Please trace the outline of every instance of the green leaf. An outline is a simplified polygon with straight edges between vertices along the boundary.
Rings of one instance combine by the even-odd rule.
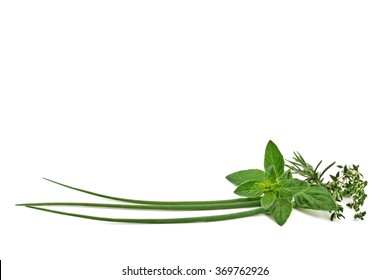
[[[275,183],[277,178],[277,175],[275,169],[273,165],[269,166],[268,166],[265,171],[265,179],[269,181],[270,182]]]
[[[288,169],[288,170],[284,172],[282,176],[280,177],[280,181],[285,181],[293,178],[292,175],[292,173],[290,169]]]
[[[240,196],[246,197],[250,197],[254,198],[259,197],[263,194],[263,190],[260,188],[257,180],[249,180],[251,181],[247,181],[241,184],[236,188],[235,193],[236,194]]]
[[[337,209],[337,206],[331,194],[323,187],[313,185],[309,187],[306,191],[294,197],[295,204],[297,208],[304,208],[316,210],[332,211]]]
[[[265,172],[261,170],[257,169],[247,169],[249,170],[244,170],[233,173],[227,176],[226,175],[226,179],[235,185],[238,186],[243,183],[247,181],[252,180],[263,181],[265,177]]]
[[[283,181],[280,183],[280,187],[276,189],[282,197],[291,198],[304,192],[311,186],[308,182],[293,178],[294,179],[286,180],[288,181]]]
[[[270,140],[267,145],[266,148],[265,152],[264,165],[265,169],[272,165],[274,166],[276,173],[277,177],[279,177],[283,175],[284,171],[284,159],[281,153],[276,145]]]
[[[291,201],[286,198],[284,198],[278,197],[274,202],[270,208],[270,214],[273,219],[281,226],[285,224],[291,213],[293,207]]]
[[[267,209],[274,203],[276,196],[277,195],[273,192],[266,192],[262,198],[261,199],[261,204],[263,208]]]

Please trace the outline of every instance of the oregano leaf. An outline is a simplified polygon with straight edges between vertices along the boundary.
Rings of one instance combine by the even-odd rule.
[[[266,147],[264,161],[264,167],[265,169],[272,165],[274,166],[276,173],[277,177],[279,177],[283,175],[284,171],[284,166],[285,164],[283,156],[276,145],[270,140],[267,145]]]
[[[265,179],[269,181],[270,182],[275,183],[277,178],[277,173],[276,175],[275,167],[272,165],[271,165],[267,167],[265,171]]]
[[[276,194],[274,192],[270,191],[271,192],[266,192],[261,199],[261,204],[263,208],[268,209],[274,202],[276,198]]]
[[[257,180],[249,180],[239,185],[236,189],[234,193],[240,196],[254,198],[259,197],[263,194],[263,190],[260,188]]]
[[[261,170],[257,169],[247,169],[249,170],[244,170],[233,173],[227,176],[226,177],[227,180],[237,186],[247,181],[252,180],[263,181],[265,177],[265,172]]]
[[[314,185],[311,185],[307,190],[300,194],[294,197],[294,201],[297,208],[304,208],[316,210],[332,211],[337,209],[337,205],[329,191],[323,187]]]
[[[290,169],[289,169],[283,173],[283,175],[278,179],[281,181],[283,181],[288,180],[293,178],[292,173]]]
[[[302,180],[296,179],[295,178],[280,182],[280,187],[276,189],[282,197],[291,198],[302,193],[307,190],[310,186],[310,184]]]
[[[281,226],[285,224],[285,223],[288,219],[292,211],[293,206],[290,200],[286,198],[278,197],[274,202],[270,208],[270,214],[277,224]]]

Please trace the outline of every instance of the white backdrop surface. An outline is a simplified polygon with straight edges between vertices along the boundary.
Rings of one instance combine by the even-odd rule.
[[[268,266],[271,273],[265,279],[292,279],[366,278],[376,275],[384,279],[390,274],[380,253],[389,251],[388,206],[389,111],[390,43],[389,4],[385,1],[83,1],[2,1],[0,5],[0,119],[1,125],[0,150],[0,255],[3,279],[126,279],[120,274],[125,266],[204,268],[208,270],[220,266]],[[281,228],[265,215],[223,222],[179,225],[146,225],[106,223],[56,215],[13,206],[17,203],[40,201],[104,201],[54,185],[41,179],[46,177],[76,186],[114,195],[153,200],[205,200],[234,198],[234,187],[223,177],[237,170],[262,167],[264,148],[270,138],[276,143],[287,159],[298,149],[313,164],[320,160],[345,164],[358,163],[368,182],[365,222],[353,222],[352,213],[347,211],[345,220],[331,223],[323,214],[317,217],[294,210],[288,222]],[[152,213],[96,210],[92,212],[112,216],[183,216],[183,213]],[[210,274],[206,276],[178,278],[216,279]],[[161,277],[138,277],[137,279],[157,279]]]

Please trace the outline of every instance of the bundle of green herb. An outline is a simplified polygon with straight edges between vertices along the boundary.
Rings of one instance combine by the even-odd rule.
[[[211,201],[151,201],[130,199],[110,196],[70,186],[48,179],[44,179],[67,188],[111,200],[125,202],[121,204],[116,204],[73,202],[50,202],[17,204],[23,206],[34,209],[64,215],[94,220],[129,223],[148,223],[152,224],[205,222],[226,220],[247,217],[265,213],[270,216],[280,225],[284,225],[291,213],[293,208],[303,208],[315,210],[332,211],[331,219],[344,217],[342,213],[343,209],[338,203],[345,197],[352,197],[352,202],[346,204],[356,211],[355,219],[363,219],[365,212],[360,212],[360,208],[363,204],[366,197],[364,189],[368,181],[363,181],[357,165],[339,167],[343,169],[334,176],[331,175],[332,181],[323,184],[323,175],[334,163],[330,165],[322,172],[317,172],[319,165],[314,169],[303,158],[299,153],[295,153],[294,161],[287,161],[292,165],[286,165],[289,169],[285,170],[285,161],[277,146],[270,140],[266,146],[264,162],[264,170],[256,169],[243,170],[231,174],[225,177],[236,186],[235,194],[245,198]],[[253,208],[249,210],[220,215],[179,218],[157,219],[134,219],[112,218],[84,215],[50,209],[46,206],[73,206],[96,207],[132,209],[145,209],[187,211]],[[305,179],[293,178],[293,173],[300,175]]]
[[[332,163],[322,171],[317,171],[322,162],[321,160],[313,170],[312,166],[305,161],[301,154],[296,152],[292,161],[287,161],[292,165],[286,165],[292,172],[300,175],[305,178],[306,181],[311,184],[323,187],[329,191],[337,202],[342,202],[346,198],[351,198],[353,201],[346,204],[349,208],[352,208],[355,212],[354,218],[363,220],[367,212],[360,210],[367,196],[365,192],[365,188],[367,184],[359,170],[359,165],[346,166],[338,165],[339,171],[334,175],[330,175],[332,181],[326,182],[323,181],[323,176],[327,170],[333,166],[335,162]],[[332,212],[331,216],[331,220],[344,218],[342,205],[338,203],[337,205],[337,209]]]

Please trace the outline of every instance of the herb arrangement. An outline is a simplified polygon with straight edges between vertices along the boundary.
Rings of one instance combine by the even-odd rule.
[[[50,202],[17,204],[25,207],[57,214],[95,220],[126,223],[145,223],[152,224],[177,223],[208,222],[242,218],[262,214],[269,215],[275,222],[281,226],[285,224],[294,208],[302,208],[320,211],[329,211],[331,220],[343,218],[343,207],[340,203],[347,197],[351,200],[345,205],[355,211],[354,218],[363,220],[366,212],[361,210],[366,198],[365,188],[367,184],[359,170],[359,165],[345,166],[338,165],[339,171],[334,175],[330,175],[331,181],[324,182],[324,175],[335,163],[330,164],[322,171],[318,170],[322,162],[321,160],[314,168],[304,160],[301,154],[295,152],[293,159],[286,164],[283,156],[276,145],[270,140],[265,148],[264,170],[256,169],[251,169],[239,171],[226,176],[226,179],[236,186],[234,193],[244,198],[210,201],[158,201],[138,200],[111,196],[77,188],[45,178],[44,179],[61,186],[77,191],[123,203]],[[252,208],[248,210],[220,215],[161,219],[133,219],[100,217],[61,211],[47,208],[49,206],[74,206],[131,209],[166,210],[183,211],[191,211]],[[301,178],[294,178],[293,174],[299,175]]]

